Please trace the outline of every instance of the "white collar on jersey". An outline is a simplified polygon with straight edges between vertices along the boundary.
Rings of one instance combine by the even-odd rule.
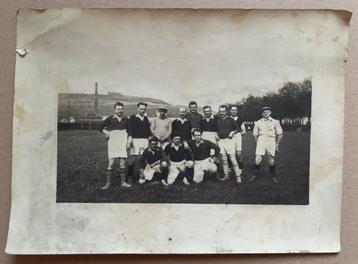
[[[120,121],[124,118],[123,117],[122,115],[121,117],[116,114],[114,114],[112,118],[114,119],[118,119],[116,120]]]
[[[145,115],[141,116],[141,115],[137,113],[138,114],[134,115],[143,121],[145,117]]]
[[[263,121],[273,121],[273,119],[270,115],[270,117],[266,119],[267,118],[262,118]]]
[[[183,118],[179,117],[180,118],[175,119],[181,122],[182,123],[186,122],[184,121],[188,121],[188,119],[187,118]]]
[[[171,147],[173,147],[177,149],[178,148],[183,145],[182,144],[181,142],[179,145],[175,145],[174,143],[171,143]]]

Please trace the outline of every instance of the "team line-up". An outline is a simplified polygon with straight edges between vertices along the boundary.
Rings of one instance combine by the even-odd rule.
[[[158,107],[158,115],[150,122],[146,115],[148,105],[142,101],[137,104],[137,114],[128,117],[124,116],[124,105],[120,102],[115,102],[113,113],[105,119],[101,130],[106,136],[108,144],[108,166],[106,170],[106,183],[101,189],[108,189],[111,185],[115,161],[119,160],[119,174],[122,187],[132,187],[128,182],[128,157],[132,157],[132,182],[141,184],[153,181],[160,182],[165,185],[171,185],[178,179],[182,180],[186,185],[193,183],[201,183],[206,175],[217,173],[218,166],[222,168],[223,174],[220,180],[224,182],[229,180],[229,159],[238,184],[242,183],[242,169],[243,165],[241,156],[242,146],[242,134],[246,133],[245,125],[238,115],[238,107],[234,105],[221,105],[217,114],[213,115],[211,106],[203,106],[204,117],[199,113],[197,103],[193,101],[189,103],[189,111],[184,107],[180,107],[178,113],[179,117],[174,120],[167,117],[168,108],[164,107]],[[263,156],[267,156],[271,178],[275,183],[279,183],[275,176],[275,154],[279,149],[279,144],[283,135],[282,128],[279,121],[271,117],[272,109],[268,106],[261,109],[262,118],[255,122],[253,133],[256,143],[255,167],[252,174],[245,180],[252,181],[256,179]]]

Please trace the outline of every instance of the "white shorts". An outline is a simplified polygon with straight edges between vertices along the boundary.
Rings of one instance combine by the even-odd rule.
[[[220,150],[220,154],[225,154],[234,155],[236,153],[235,146],[235,142],[233,138],[229,139],[230,138],[226,138],[224,139],[220,139],[218,143],[219,143]]]
[[[207,131],[203,131],[202,134],[202,139],[210,141],[215,144],[217,144],[216,135],[218,134],[215,132]]]
[[[206,158],[208,159],[200,160],[195,160],[194,163],[194,172],[193,181],[197,183],[199,183],[203,181],[205,171],[209,171],[210,173],[214,173],[217,171],[217,167],[216,164],[210,161],[210,158]]]
[[[150,180],[148,181],[152,180],[153,177],[156,172],[160,172],[160,166],[159,164],[153,167],[153,168],[148,164],[147,164],[143,172],[145,179],[146,180]]]
[[[167,180],[168,184],[173,184],[176,179],[181,171],[185,171],[187,167],[192,167],[193,165],[193,161],[188,160],[190,161],[182,160],[184,161],[178,162],[171,161],[170,164],[168,178]]]
[[[242,149],[242,137],[241,133],[236,133],[233,138],[235,143],[235,150],[237,151],[241,151]]]
[[[147,148],[149,144],[148,139],[144,138],[133,138],[132,141],[132,145],[130,151],[130,155],[141,155],[146,148]]]
[[[111,130],[110,132],[109,130],[108,150],[108,158],[127,158],[127,139],[128,135],[126,130]]]
[[[266,155],[266,154],[274,157],[275,155],[276,145],[276,141],[275,137],[259,136],[257,142],[256,151],[256,155],[260,155],[261,156]]]

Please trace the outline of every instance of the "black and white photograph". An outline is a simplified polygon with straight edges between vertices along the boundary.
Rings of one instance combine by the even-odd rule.
[[[13,122],[12,203],[7,252],[27,254],[90,254],[141,253],[170,254],[339,252],[340,248],[340,217],[342,182],[344,114],[344,84],[350,13],[334,10],[219,9],[156,8],[53,9],[18,10],[17,22],[16,65]]]
[[[155,82],[148,83],[153,98],[142,95],[133,87],[125,87],[121,90],[101,92],[101,88],[97,82],[93,84],[93,93],[59,94],[58,137],[57,202],[119,202],[162,203],[243,203],[274,204],[308,204],[311,96],[312,80],[308,78],[301,81],[283,83],[277,88],[266,92],[253,88],[240,89],[240,85],[234,90],[222,87],[223,99],[215,95],[215,86],[204,85],[202,89],[203,95],[191,98],[191,88],[180,102],[174,89],[170,91],[172,100],[164,99],[169,97],[163,87],[156,88]],[[230,80],[239,84],[241,79]],[[234,98],[225,102],[226,98]]]
[[[85,43],[92,43],[94,37],[107,40],[97,51],[91,66],[83,67],[76,60],[83,52],[69,49],[68,52],[79,52],[76,57],[73,53],[72,68],[61,70],[72,93],[60,93],[58,99],[57,202],[184,203],[261,204],[309,204],[309,172],[312,80],[310,75],[295,65],[282,68],[282,64],[287,56],[287,50],[272,45],[266,48],[275,50],[278,61],[269,61],[263,65],[257,54],[258,47],[247,46],[253,41],[258,43],[270,41],[265,37],[256,35],[248,40],[250,33],[237,26],[234,21],[245,14],[236,13],[223,24],[214,24],[213,20],[221,17],[208,12],[206,15],[186,10],[168,24],[159,24],[160,19],[149,14],[149,25],[131,24],[125,27],[121,25],[122,16],[112,24],[114,31],[109,36],[107,30],[96,34],[91,26],[82,32],[82,38],[62,41],[64,47],[80,47],[84,50],[89,50]],[[193,38],[181,40],[179,35],[190,34],[192,30],[186,18],[195,20],[200,18],[195,27],[209,27]],[[59,41],[64,36],[60,31],[50,41]],[[68,25],[66,29],[66,35],[78,33]],[[116,13],[105,14],[106,19],[118,18]],[[307,59],[303,54],[302,58],[293,58],[298,61]],[[278,33],[277,39],[284,38],[283,33]],[[236,30],[222,31],[236,26]],[[143,37],[146,42],[138,42]]]

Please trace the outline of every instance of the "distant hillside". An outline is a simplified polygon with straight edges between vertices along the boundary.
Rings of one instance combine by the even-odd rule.
[[[114,92],[106,94],[98,94],[98,109],[97,113],[102,116],[106,116],[112,113],[113,109],[113,104],[118,101],[122,102],[125,106],[126,111],[126,115],[130,115],[136,113],[136,104],[141,101],[148,103],[148,116],[154,116],[159,106],[165,105],[169,109],[168,116],[177,116],[178,108],[180,106],[171,105],[163,100],[146,97],[140,97],[125,95],[118,93],[112,93]],[[58,99],[58,119],[73,117],[76,119],[81,118],[94,117],[93,113],[95,112],[94,104],[96,95],[92,94],[60,93]]]

